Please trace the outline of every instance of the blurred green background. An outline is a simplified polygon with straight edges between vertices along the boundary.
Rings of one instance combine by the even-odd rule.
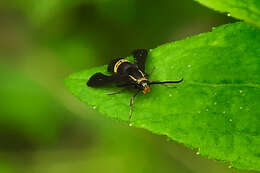
[[[206,8],[191,0],[169,0],[159,1],[137,0],[37,0],[13,0],[0,2],[0,156],[0,173],[35,173],[80,172],[97,173],[101,172],[116,173],[153,173],[162,172],[195,173],[244,172],[228,168],[227,164],[197,156],[195,150],[193,151],[180,144],[168,140],[163,136],[158,136],[141,129],[130,128],[127,124],[111,120],[99,114],[89,106],[85,105],[72,96],[63,86],[62,80],[71,73],[95,66],[107,64],[111,59],[129,55],[134,48],[153,48],[166,42],[178,40],[203,32],[210,31],[212,27],[227,23],[234,22],[234,19]]]

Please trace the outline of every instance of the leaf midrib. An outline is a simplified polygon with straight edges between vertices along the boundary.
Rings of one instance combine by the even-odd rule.
[[[260,88],[260,84],[248,83],[243,84],[243,83],[238,84],[234,83],[209,83],[193,82],[185,82],[186,86],[187,84],[190,85],[204,86],[213,87],[245,87]],[[86,81],[89,79],[85,78],[78,78],[72,77],[69,79],[78,80],[86,80]]]
[[[218,83],[220,84],[214,83],[216,84],[212,83],[208,83],[192,82],[187,82],[186,84],[196,85],[201,86],[216,87],[249,87],[256,88],[260,88],[260,85],[259,84],[247,83],[243,84],[243,83],[238,84],[234,83]]]

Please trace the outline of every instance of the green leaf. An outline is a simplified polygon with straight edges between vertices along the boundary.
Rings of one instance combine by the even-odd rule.
[[[260,1],[258,0],[212,0],[195,0],[208,7],[221,12],[226,12],[228,16],[232,16],[236,18],[244,20],[248,22],[257,25],[259,28],[260,26]]]
[[[133,110],[132,125],[150,130],[154,133],[168,136],[169,138],[184,144],[191,148],[197,149],[200,154],[208,157],[229,162],[231,166],[241,169],[256,170],[260,170],[260,75],[260,30],[247,24],[238,22],[233,24],[225,25],[213,30],[213,32],[206,33],[195,36],[186,40],[169,43],[163,45],[150,51],[146,64],[148,73],[154,67],[156,68],[150,77],[151,80],[177,80],[183,77],[185,81],[174,88],[168,88],[164,86],[158,85],[151,87],[151,92],[145,95],[141,94],[136,97]],[[74,95],[84,102],[92,106],[109,117],[127,122],[129,114],[129,101],[134,92],[130,90],[126,90],[119,94],[110,96],[106,94],[121,89],[113,87],[93,88],[87,87],[86,83],[90,76],[97,72],[106,72],[106,66],[102,66],[73,74],[65,80],[65,84]]]

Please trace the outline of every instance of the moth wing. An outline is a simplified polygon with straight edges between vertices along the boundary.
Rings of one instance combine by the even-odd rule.
[[[110,76],[105,75],[99,72],[100,73],[96,73],[92,76],[90,78],[87,83],[88,86],[93,87],[103,86],[109,84],[113,83],[115,81],[115,77],[114,75]]]
[[[142,71],[145,72],[145,64],[148,53],[147,49],[137,49],[133,51],[132,54],[134,58],[135,62]]]

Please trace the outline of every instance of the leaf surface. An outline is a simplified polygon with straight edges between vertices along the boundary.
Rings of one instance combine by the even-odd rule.
[[[204,5],[218,11],[227,13],[228,16],[232,16],[238,19],[241,19],[248,22],[257,25],[259,28],[260,26],[260,1],[258,0],[212,0],[195,0]]]
[[[199,154],[214,159],[229,162],[231,166],[241,169],[256,170],[260,170],[260,50],[260,30],[245,23],[238,22],[233,24],[224,25],[215,29],[211,32],[202,34],[180,41],[164,44],[150,51],[146,64],[148,74],[154,66],[155,68],[149,79],[153,80],[177,80],[183,77],[184,81],[175,88],[168,88],[164,86],[158,85],[151,86],[151,92],[147,94],[141,94],[136,97],[133,110],[132,125],[150,130],[154,133],[168,136],[169,138],[184,144],[188,147],[198,149]],[[111,96],[107,94],[121,89],[114,87],[90,88],[85,85],[90,76],[97,72],[102,72],[106,73],[106,66],[102,66],[73,74],[64,81],[66,85],[72,93],[85,103],[91,105],[103,114],[114,119],[128,122],[130,97],[135,93],[131,90],[126,90],[119,94]]]

